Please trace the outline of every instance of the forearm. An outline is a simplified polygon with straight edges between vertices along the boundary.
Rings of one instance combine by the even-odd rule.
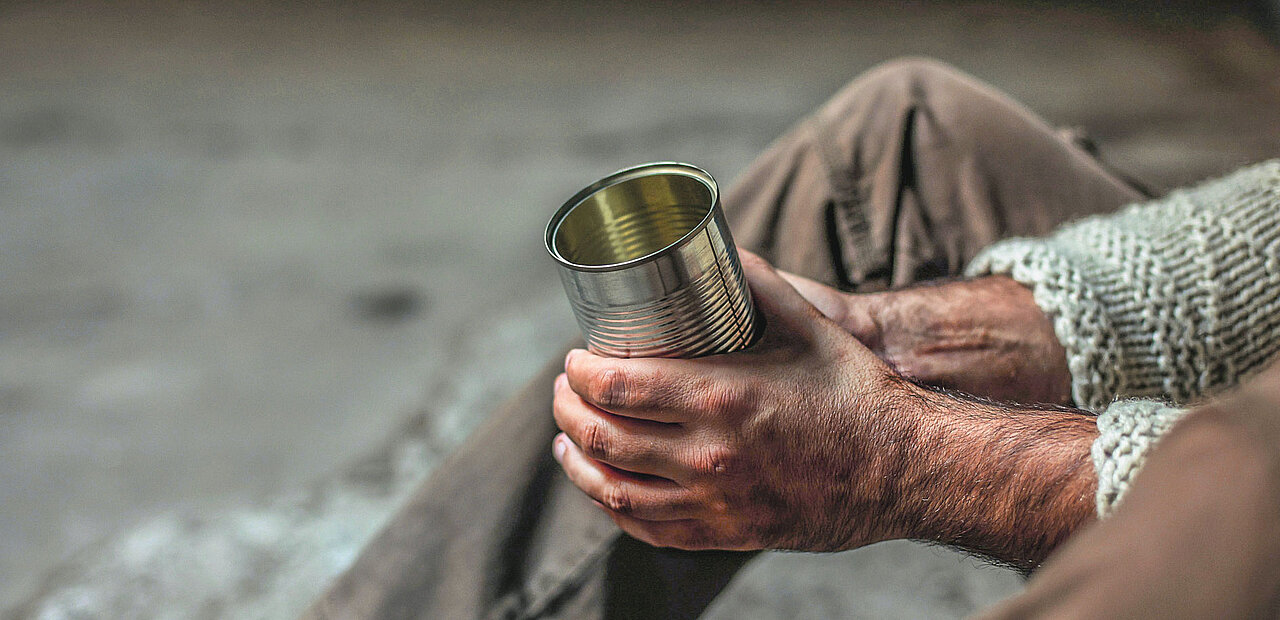
[[[1079,411],[998,404],[911,385],[912,395],[919,412],[920,430],[904,457],[910,461],[903,471],[892,515],[886,516],[895,537],[924,539],[958,547],[1027,571],[1034,568],[1075,531],[1093,521],[1096,480],[1089,454],[1097,432],[1092,416]]]

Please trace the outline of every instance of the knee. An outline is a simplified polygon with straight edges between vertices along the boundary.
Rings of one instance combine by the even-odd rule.
[[[874,80],[908,82],[926,82],[945,81],[963,74],[953,66],[932,58],[920,56],[907,56],[893,59],[883,62],[866,71],[864,75],[868,76]]]
[[[846,107],[856,101],[872,101],[881,106],[898,102],[904,105],[916,105],[940,95],[945,97],[947,93],[968,89],[973,79],[950,65],[934,59],[923,57],[903,57],[884,62],[869,69],[849,83],[835,98],[832,102],[836,108]]]

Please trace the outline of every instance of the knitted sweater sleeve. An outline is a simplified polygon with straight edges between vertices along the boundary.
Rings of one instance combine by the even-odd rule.
[[[1154,201],[1132,205],[1112,215],[1092,217],[1067,225],[1044,239],[1009,239],[985,249],[967,268],[968,275],[1005,274],[1032,289],[1035,301],[1052,319],[1057,336],[1065,348],[1076,405],[1095,412],[1124,411],[1098,420],[1104,435],[1093,450],[1101,475],[1127,480],[1141,463],[1143,452],[1176,417],[1168,406],[1110,404],[1120,398],[1149,397],[1180,405],[1238,383],[1280,351],[1280,160],[1272,160]],[[1108,448],[1105,424],[1117,418],[1128,420],[1147,440]],[[1101,506],[1104,481],[1099,488]]]
[[[1164,433],[1185,414],[1186,410],[1170,406],[1160,401],[1140,399],[1131,399],[1114,402],[1098,418],[1099,438],[1092,444],[1091,455],[1098,477],[1098,488],[1096,494],[1096,509],[1099,516],[1108,516],[1123,497],[1132,479],[1141,468],[1147,455]]]

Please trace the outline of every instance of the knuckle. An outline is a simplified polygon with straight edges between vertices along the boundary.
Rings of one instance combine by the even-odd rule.
[[[627,394],[626,379],[622,372],[616,369],[610,368],[597,373],[593,376],[589,385],[589,391],[593,401],[604,407],[614,407],[626,405]]]
[[[705,500],[703,505],[710,514],[721,516],[721,517],[730,515],[736,512],[728,499],[722,496],[718,496]]]
[[[696,473],[706,476],[722,476],[732,473],[736,468],[737,455],[731,449],[721,445],[703,446],[696,450],[691,458],[690,466]]]
[[[740,410],[747,400],[744,391],[733,385],[727,385],[723,383],[710,383],[703,386],[699,395],[697,405],[703,412],[714,413],[722,413]]]
[[[741,263],[744,267],[748,267],[756,269],[772,269],[772,266],[763,258],[753,253],[741,253],[740,258]]]
[[[635,507],[633,497],[623,485],[615,483],[605,488],[599,500],[605,507],[614,512],[624,515],[629,515],[634,511]]]
[[[582,427],[580,447],[587,456],[597,460],[606,460],[612,455],[613,441],[609,432],[601,422],[589,422]]]

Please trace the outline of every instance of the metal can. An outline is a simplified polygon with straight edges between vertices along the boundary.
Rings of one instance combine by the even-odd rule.
[[[757,316],[735,247],[721,207],[717,183],[708,172],[685,163],[656,162],[620,170],[581,190],[564,204],[551,219],[544,234],[547,250],[560,266],[559,271],[568,299],[590,350],[601,355],[617,357],[694,357],[735,351],[750,346],[758,330]]]

